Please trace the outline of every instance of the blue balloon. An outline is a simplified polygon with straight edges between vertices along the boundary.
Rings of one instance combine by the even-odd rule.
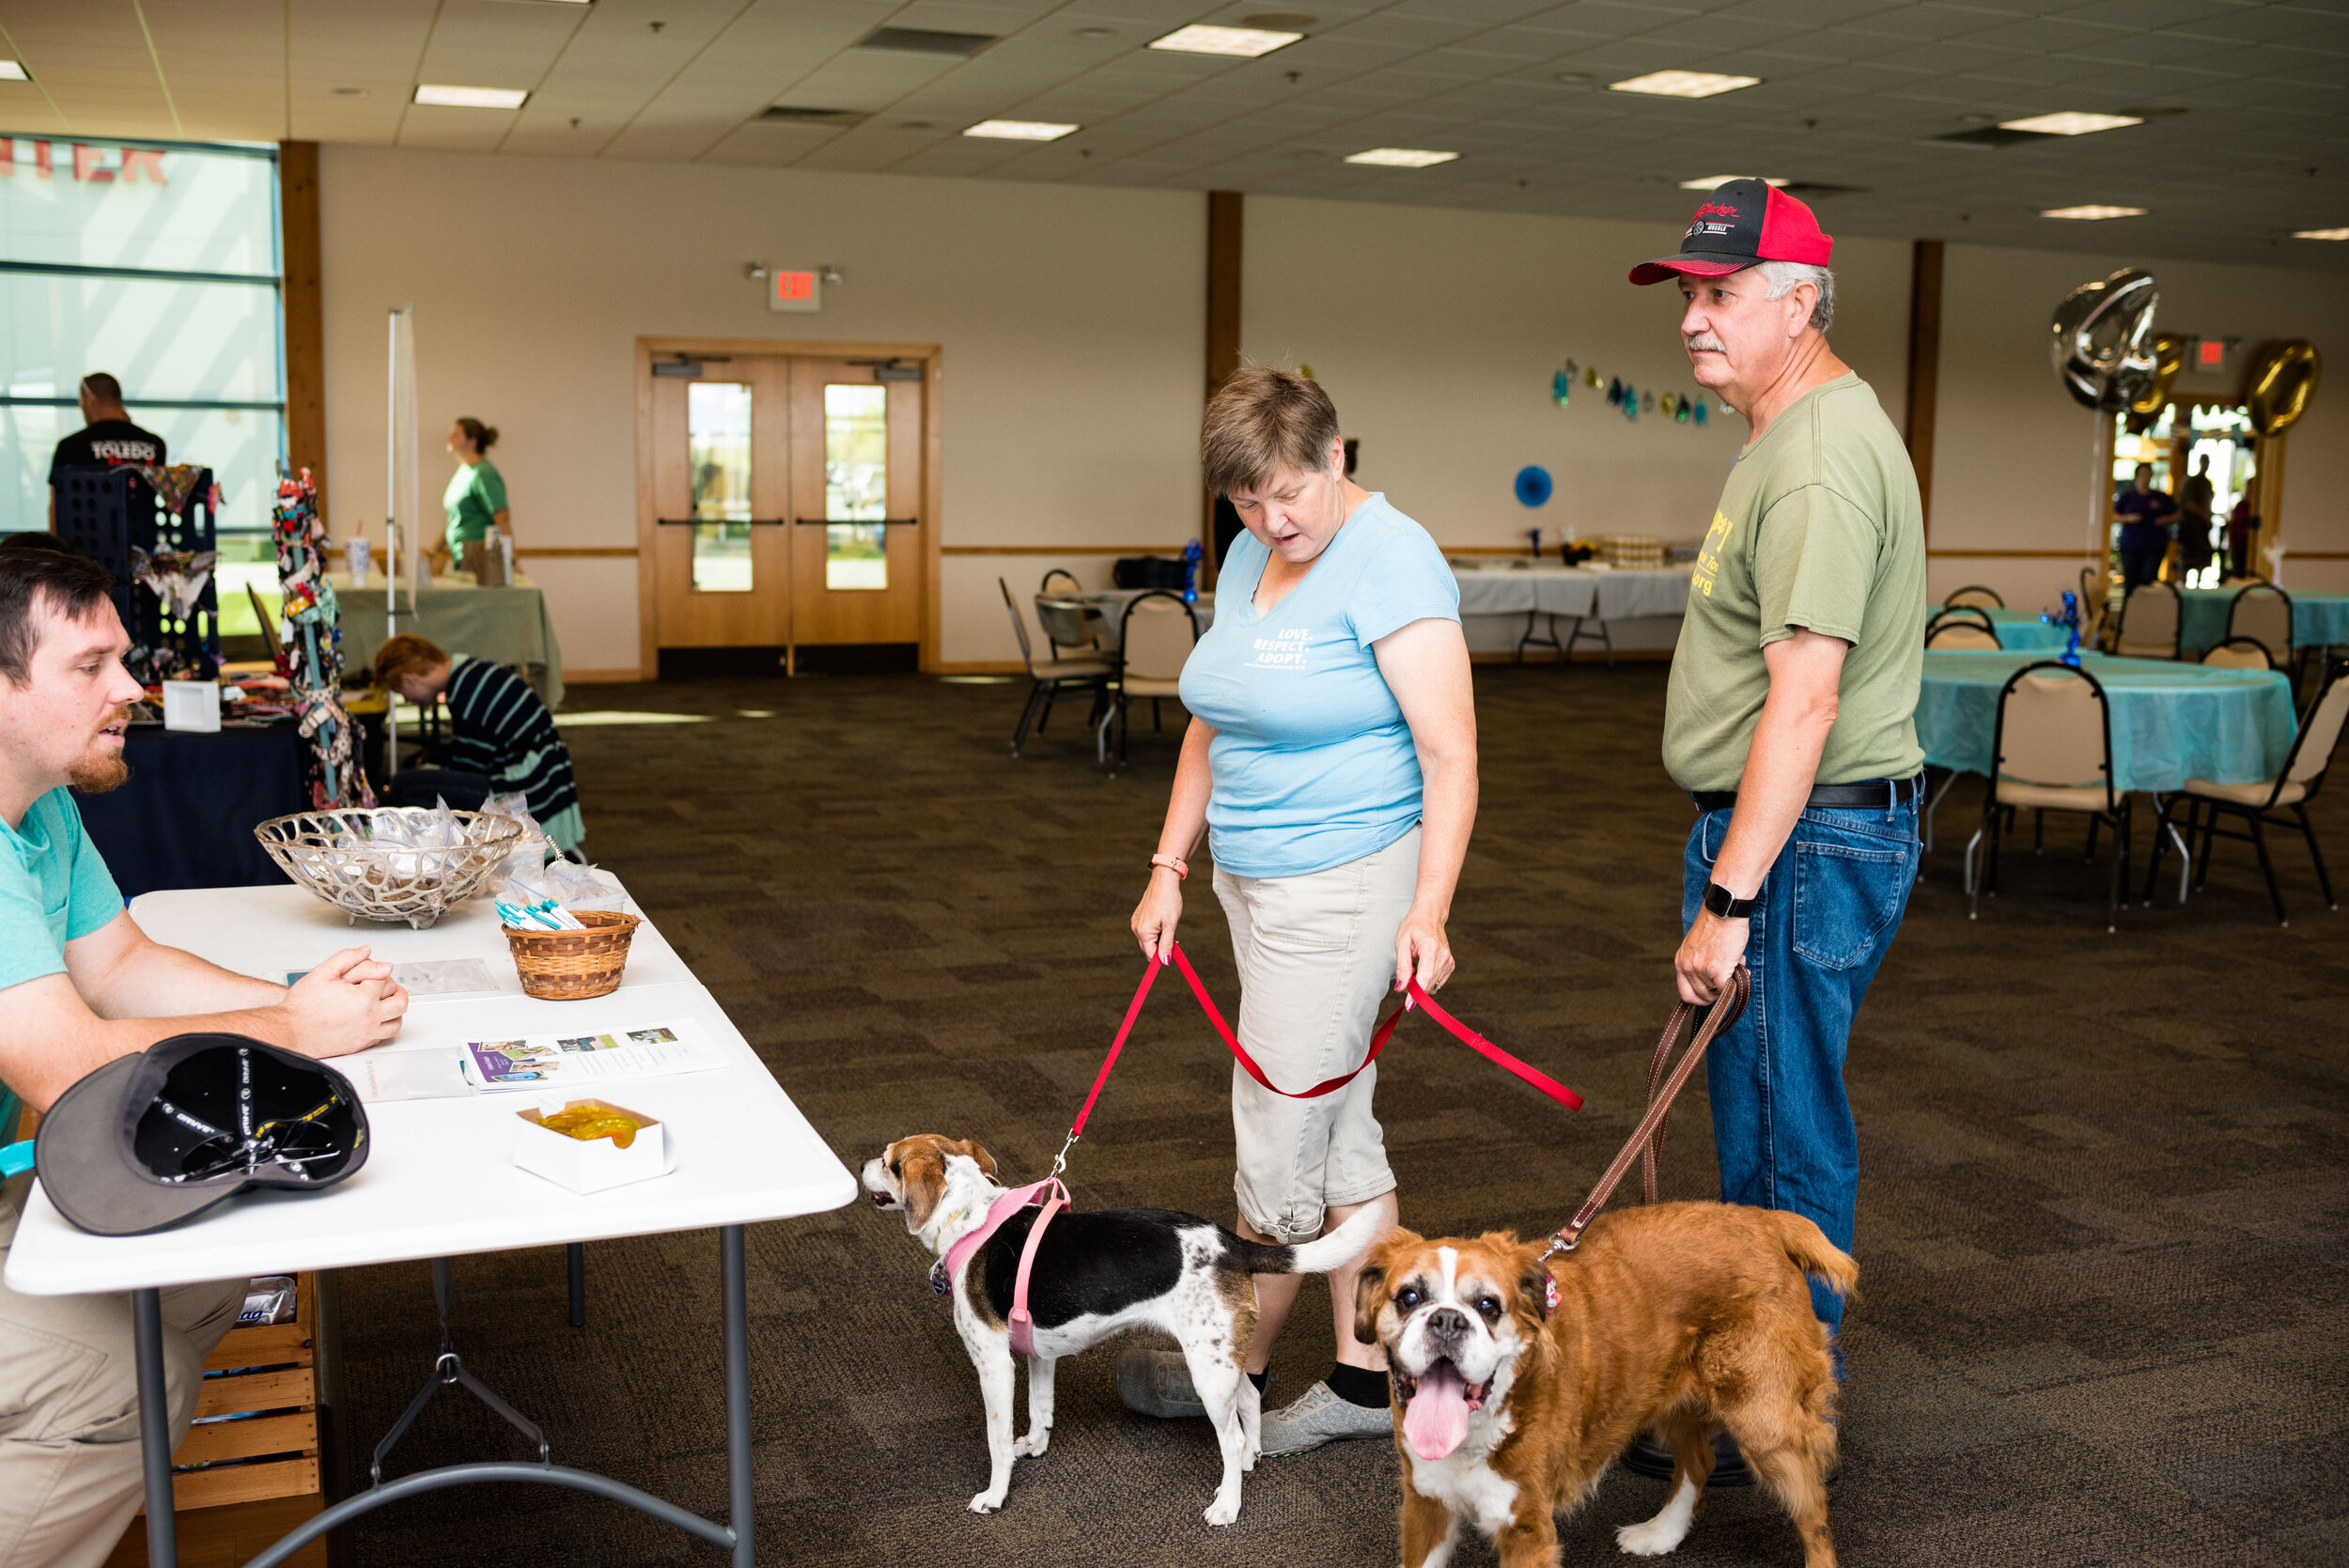
[[[1536,465],[1529,465],[1519,471],[1515,479],[1515,494],[1519,503],[1528,507],[1539,507],[1549,499],[1553,490],[1553,484],[1550,474],[1543,468]]]

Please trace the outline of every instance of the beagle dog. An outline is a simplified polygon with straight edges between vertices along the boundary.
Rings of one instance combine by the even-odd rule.
[[[984,1401],[991,1472],[988,1486],[970,1499],[971,1511],[987,1514],[1003,1506],[1015,1458],[1044,1453],[1052,1421],[1054,1361],[1131,1328],[1155,1328],[1175,1337],[1218,1436],[1224,1464],[1221,1483],[1204,1516],[1210,1525],[1231,1524],[1240,1509],[1242,1472],[1252,1468],[1260,1450],[1260,1394],[1241,1370],[1257,1319],[1253,1274],[1326,1273],[1358,1257],[1372,1242],[1380,1217],[1369,1207],[1326,1236],[1295,1248],[1259,1245],[1193,1215],[1162,1210],[1063,1211],[1049,1226],[1035,1254],[1028,1289],[1034,1349],[1029,1364],[1029,1431],[1014,1442],[1014,1370],[1008,1326],[1018,1265],[1037,1209],[1020,1208],[945,1275],[948,1256],[957,1242],[984,1225],[995,1202],[1009,1190],[995,1182],[996,1161],[976,1143],[925,1134],[898,1140],[863,1168],[862,1183],[877,1208],[904,1212],[909,1232],[940,1261],[932,1274],[951,1296],[954,1321],[976,1369]]]
[[[1555,1514],[1586,1501],[1605,1469],[1642,1429],[1653,1428],[1676,1457],[1672,1492],[1658,1515],[1617,1530],[1622,1550],[1641,1557],[1669,1554],[1687,1535],[1714,1463],[1711,1435],[1726,1428],[1759,1478],[1794,1518],[1810,1568],[1834,1568],[1824,1482],[1836,1455],[1835,1385],[1825,1329],[1813,1314],[1806,1273],[1846,1295],[1858,1281],[1855,1265],[1809,1219],[1790,1213],[1719,1203],[1675,1203],[1602,1215],[1572,1252],[1543,1262],[1544,1243],[1519,1244],[1512,1233],[1432,1240],[1397,1229],[1373,1250],[1359,1279],[1355,1335],[1386,1350],[1403,1486],[1401,1528],[1403,1568],[1443,1568],[1464,1519],[1495,1542],[1501,1568],[1549,1568],[1561,1560]]]

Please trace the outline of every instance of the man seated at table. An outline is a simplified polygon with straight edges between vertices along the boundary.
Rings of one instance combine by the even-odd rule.
[[[19,1102],[43,1111],[70,1086],[105,1063],[184,1032],[241,1033],[322,1059],[362,1049],[397,1032],[408,997],[364,948],[339,952],[290,988],[228,971],[146,937],[126,908],[107,867],[86,835],[69,784],[90,793],[114,788],[127,778],[121,749],[129,707],[143,692],[121,664],[130,644],[110,597],[110,574],[83,556],[51,550],[0,550],[0,1143],[15,1137]],[[92,1568],[105,1560],[143,1496],[132,1317],[127,1295],[33,1297],[0,1286],[0,1568]],[[171,1437],[175,1448],[190,1425],[203,1362],[241,1308],[245,1280],[162,1291]],[[0,1186],[0,1268],[4,1268],[31,1176]]]
[[[505,666],[459,654],[451,656],[419,635],[402,634],[386,640],[373,660],[377,685],[426,708],[437,699],[446,702],[453,742],[445,768],[408,769],[394,776],[385,793],[387,803],[430,807],[439,800],[459,810],[477,810],[490,795],[523,793],[531,814],[558,849],[577,851],[584,836],[570,758],[545,704],[521,677]]]

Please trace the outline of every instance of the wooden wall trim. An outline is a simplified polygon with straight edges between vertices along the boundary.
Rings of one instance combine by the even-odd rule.
[[[1239,366],[1241,354],[1244,193],[1234,191],[1207,192],[1206,334],[1206,394],[1211,396]],[[1216,574],[1214,497],[1203,490],[1199,538],[1205,554],[1201,574],[1203,586],[1212,587]]]
[[[517,547],[514,553],[517,558],[614,558],[637,559],[641,552],[637,546],[620,547]]]
[[[1097,556],[1179,555],[1184,548],[1178,545],[969,545],[941,547],[941,553],[949,556],[1047,556],[1050,555]]]
[[[1909,345],[1904,436],[1917,478],[1926,538],[1931,541],[1932,493],[1945,251],[1943,241],[1920,239],[1913,245]]]
[[[318,143],[288,140],[279,144],[279,170],[288,454],[293,469],[309,468],[317,491],[320,519],[330,519],[326,461],[326,431]]]
[[[1930,559],[2049,559],[2078,560],[2082,552],[2072,550],[1929,549],[1927,554]]]

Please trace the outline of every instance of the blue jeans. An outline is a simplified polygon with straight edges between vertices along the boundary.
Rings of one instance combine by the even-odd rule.
[[[1706,1067],[1723,1202],[1796,1212],[1812,1219],[1840,1249],[1853,1246],[1858,1167],[1856,1134],[1843,1075],[1850,1024],[1901,921],[1921,858],[1917,804],[1910,787],[1902,788],[1900,802],[1867,808],[1805,810],[1756,897],[1745,958],[1753,987],[1745,1016],[1708,1048]],[[1701,814],[1688,837],[1684,862],[1683,929],[1693,924],[1733,813],[1725,809]],[[1813,1281],[1814,1311],[1832,1335],[1841,1326],[1843,1300]]]

